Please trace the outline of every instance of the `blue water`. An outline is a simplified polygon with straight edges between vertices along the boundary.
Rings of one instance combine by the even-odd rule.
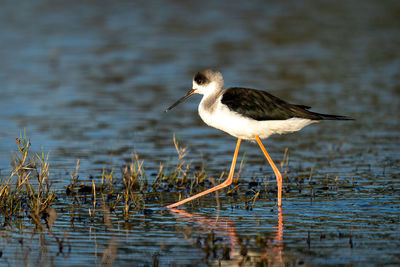
[[[0,161],[1,180],[9,174],[13,154],[16,149],[14,138],[25,132],[31,141],[33,150],[49,152],[52,184],[61,191],[71,180],[69,173],[75,169],[76,160],[80,159],[80,180],[85,181],[101,177],[104,168],[117,170],[135,151],[144,161],[144,167],[149,177],[158,171],[160,162],[166,164],[177,161],[173,140],[174,133],[189,150],[186,159],[194,166],[204,165],[208,174],[216,179],[228,168],[236,140],[226,134],[205,126],[196,111],[200,96],[194,96],[169,113],[163,113],[166,108],[190,89],[193,72],[210,67],[222,71],[226,86],[241,86],[263,89],[290,102],[312,106],[314,111],[351,116],[357,120],[350,122],[325,122],[310,126],[296,134],[272,137],[264,142],[273,159],[279,164],[287,146],[290,154],[289,179],[285,183],[282,239],[276,237],[279,218],[273,193],[256,201],[252,211],[244,210],[246,195],[233,199],[219,192],[221,208],[217,209],[214,195],[183,208],[192,216],[158,210],[159,203],[146,203],[155,212],[150,215],[136,214],[128,225],[112,217],[113,229],[105,229],[103,224],[84,220],[71,226],[69,215],[78,211],[68,208],[68,198],[56,206],[58,216],[52,231],[65,236],[66,245],[61,254],[55,240],[47,233],[38,233],[33,224],[17,230],[19,225],[1,227],[0,236],[1,264],[62,265],[77,266],[100,264],[107,251],[112,255],[108,262],[117,265],[151,265],[158,260],[161,266],[176,264],[212,265],[218,258],[207,257],[204,251],[196,245],[196,238],[202,240],[213,231],[218,233],[222,247],[247,236],[254,245],[254,236],[269,235],[268,253],[257,251],[257,260],[268,254],[275,265],[327,264],[382,265],[399,265],[400,171],[399,111],[400,105],[400,4],[396,1],[350,1],[346,2],[312,1],[273,1],[267,2],[197,1],[188,3],[181,1],[85,1],[81,3],[39,0],[35,1],[3,1],[0,10]],[[255,144],[243,143],[239,158],[246,154],[240,180],[263,179],[274,185],[272,173]],[[311,167],[314,172],[300,192],[295,184],[298,177],[305,176],[309,179]],[[173,195],[165,192],[165,202],[173,201]],[[20,240],[24,240],[23,253],[20,253]],[[234,260],[232,250],[230,264],[240,264]],[[207,227],[207,220],[219,222]],[[328,179],[329,190],[322,189]],[[87,215],[86,205],[81,213]],[[22,224],[30,225],[28,218]]]

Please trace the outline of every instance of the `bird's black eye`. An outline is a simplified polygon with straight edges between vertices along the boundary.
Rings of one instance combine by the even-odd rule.
[[[198,85],[202,85],[206,83],[207,78],[202,74],[201,73],[197,73],[194,78],[194,80]]]

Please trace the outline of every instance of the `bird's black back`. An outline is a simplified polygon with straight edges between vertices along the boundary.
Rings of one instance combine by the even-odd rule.
[[[284,120],[296,117],[297,118],[304,118],[314,120],[351,120],[351,118],[344,116],[322,114],[309,111],[310,107],[309,106],[289,104],[283,100],[264,91],[244,88],[232,87],[234,88],[229,88],[224,91],[221,102],[227,106],[231,110],[241,114],[242,115],[259,121],[266,120]]]

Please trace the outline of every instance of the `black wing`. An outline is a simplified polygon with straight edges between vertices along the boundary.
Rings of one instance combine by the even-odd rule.
[[[265,120],[286,120],[294,117],[315,120],[349,120],[350,118],[343,116],[331,115],[315,113],[307,110],[311,107],[300,105],[296,105],[290,104],[264,91],[244,88],[235,88],[229,88],[224,91],[221,102],[226,105],[227,105],[230,110],[237,112],[244,116],[260,121]]]

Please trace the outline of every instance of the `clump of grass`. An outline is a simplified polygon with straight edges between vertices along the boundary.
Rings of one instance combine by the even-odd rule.
[[[30,153],[30,148],[31,144],[25,135],[15,139],[17,144],[17,153],[12,164],[12,170],[8,177],[1,178],[0,191],[0,213],[6,217],[18,216],[17,217],[33,214],[40,217],[55,201],[55,192],[51,190],[51,185],[49,181],[49,172],[48,153],[46,156],[43,150],[41,154]]]
[[[116,178],[117,174],[115,173],[114,169],[108,170],[104,168],[99,182],[92,178],[89,182],[79,182],[79,167],[80,161],[78,160],[76,165],[75,172],[71,176],[71,182],[66,188],[66,194],[79,203],[79,207],[82,207],[81,203],[89,203],[87,210],[92,221],[95,219],[97,210],[104,210],[104,207],[107,207],[108,212],[123,214],[123,218],[127,219],[129,218],[129,214],[133,207],[140,209],[141,190],[148,185],[145,174],[142,167],[143,166],[143,162],[139,160],[139,155],[133,154],[131,163],[128,163],[121,168],[121,175],[120,179]],[[91,197],[91,202],[87,201],[87,196]],[[102,205],[103,209],[98,209],[98,205]]]
[[[123,190],[122,195],[117,193],[117,200],[122,199],[123,202],[122,211],[125,221],[130,217],[130,210],[143,210],[145,206],[145,200],[146,192],[148,192],[148,186],[147,177],[145,172],[143,168],[143,161],[139,159],[139,155],[135,153],[131,157],[131,162],[126,164],[121,170],[122,176],[123,186]]]
[[[178,161],[176,165],[172,171],[168,173],[164,171],[164,167],[161,162],[158,174],[153,184],[153,189],[157,190],[157,188],[161,188],[165,186],[168,188],[172,188],[175,187],[180,188],[187,187],[191,187],[189,179],[187,179],[187,174],[190,167],[190,163],[186,163],[185,158],[187,154],[187,147],[181,147],[179,143],[174,134],[173,138],[173,142],[178,156]]]

